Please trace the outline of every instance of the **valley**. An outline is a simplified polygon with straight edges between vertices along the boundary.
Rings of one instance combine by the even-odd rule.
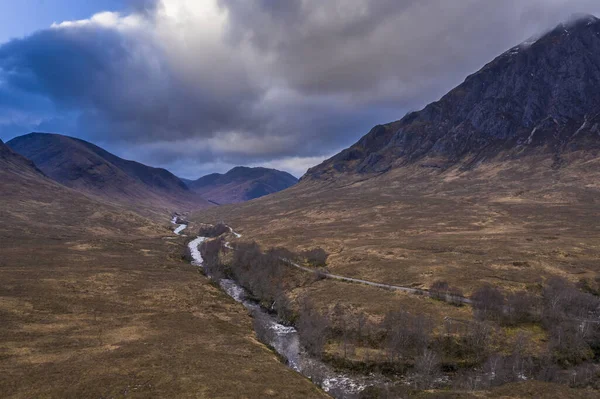
[[[55,24],[50,28],[0,45],[0,137],[0,175],[0,393],[6,398],[330,398],[339,399],[403,398],[600,398],[600,19],[586,13],[547,28],[559,12],[540,15],[511,8],[522,24],[538,34],[493,58],[457,85],[450,77],[475,62],[456,49],[460,36],[449,31],[475,29],[474,23],[494,24],[482,15],[432,34],[443,44],[405,52],[392,62],[383,55],[408,39],[394,30],[411,20],[385,19],[399,6],[390,2],[345,6],[335,3],[288,5],[250,4],[240,11],[230,2],[203,3],[154,0],[117,12],[103,12],[88,19]],[[73,136],[51,133],[14,133],[24,127],[60,127]],[[403,118],[369,128],[373,120],[393,114]],[[427,42],[413,25],[410,40]],[[432,93],[443,93],[438,100],[422,106]],[[358,34],[362,40],[350,47],[342,45]],[[314,48],[322,48],[321,61],[313,60]],[[436,52],[448,68],[435,67]],[[484,39],[500,36],[490,28]]]
[[[100,202],[50,180],[29,162],[0,143],[0,189],[2,193],[0,239],[0,387],[4,397],[18,398],[41,397],[195,397],[236,396],[241,390],[253,397],[327,397],[307,380],[284,366],[271,351],[257,341],[252,331],[251,320],[246,311],[212,285],[181,257],[185,238],[174,235],[167,214],[156,211],[146,218],[135,211]]]

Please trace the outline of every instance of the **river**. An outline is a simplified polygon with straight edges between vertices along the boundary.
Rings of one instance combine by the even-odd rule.
[[[255,321],[254,325],[258,336],[269,345],[280,355],[285,359],[288,366],[308,378],[336,399],[347,398],[356,398],[367,387],[373,385],[381,385],[385,379],[379,375],[351,375],[337,372],[330,366],[320,360],[309,355],[301,346],[298,331],[293,327],[283,325],[271,314],[254,301],[250,300],[246,290],[231,279],[221,279],[219,283],[221,288],[232,298],[247,308],[251,313]],[[188,244],[194,267],[203,267],[203,260],[199,247],[207,238],[203,237],[197,237]],[[188,225],[181,225],[176,229],[179,235]],[[237,238],[242,236],[230,230]],[[215,276],[207,275],[211,279]]]

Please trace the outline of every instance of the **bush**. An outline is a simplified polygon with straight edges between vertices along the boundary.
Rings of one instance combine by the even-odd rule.
[[[471,297],[475,316],[478,320],[489,320],[498,321],[502,320],[504,313],[505,298],[501,291],[494,287],[488,284],[487,284],[475,291]]]
[[[436,379],[440,374],[441,370],[440,365],[440,357],[433,351],[425,349],[420,356],[415,359],[415,371],[414,378],[417,388],[422,389],[427,389],[432,387]]]
[[[548,279],[543,289],[543,306],[542,323],[550,334],[550,346],[555,362],[564,366],[578,364],[592,357],[597,349],[600,336],[598,321],[598,315],[600,300],[591,294],[579,291],[567,280],[557,277]]]
[[[267,254],[271,255],[278,258],[291,261],[294,261],[298,259],[298,254],[291,251],[286,248],[282,247],[276,247],[278,248],[273,248],[268,251]]]
[[[414,316],[407,312],[401,311],[391,311],[386,314],[383,324],[387,340],[387,350],[391,361],[402,358],[413,357],[425,350],[428,346],[433,328],[433,322],[422,315],[416,315]]]
[[[541,304],[538,298],[526,292],[518,292],[507,295],[505,310],[505,315],[503,323],[509,325],[514,325],[522,323],[530,323],[539,321],[539,316]]]
[[[259,341],[272,346],[275,336],[275,332],[270,328],[269,320],[268,316],[259,311],[253,312],[253,326],[257,337]]]
[[[217,281],[225,277],[224,265],[221,264],[220,255],[224,243],[222,238],[216,238],[218,239],[207,240],[202,243],[200,250],[204,261],[203,266],[206,271],[206,273]]]
[[[310,264],[315,267],[322,267],[326,266],[326,263],[329,256],[325,250],[321,248],[314,249],[302,252],[300,255],[303,258]]]

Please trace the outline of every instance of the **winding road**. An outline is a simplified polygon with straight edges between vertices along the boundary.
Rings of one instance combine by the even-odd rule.
[[[366,280],[348,277],[324,272],[314,269],[302,266],[288,259],[282,258],[281,259],[284,263],[290,266],[308,273],[316,273],[328,279],[336,280],[345,282],[362,284],[392,291],[399,291],[417,295],[426,296],[430,297],[431,293],[427,290],[426,290],[403,286],[399,286],[374,282]],[[206,238],[199,238],[189,243],[190,250],[198,253],[199,259],[200,257],[198,247]],[[452,301],[471,305],[473,302],[469,298],[452,296]],[[175,229],[174,233],[178,235],[187,228],[187,224],[181,224]],[[241,234],[236,233],[230,226],[227,226],[232,234],[237,238],[241,238]],[[225,242],[225,247],[229,249],[234,249],[229,242]],[[173,224],[177,224],[177,217],[175,216],[172,221]]]
[[[281,259],[288,265],[307,272],[318,273],[326,278],[353,283],[358,283],[388,290],[405,292],[417,295],[430,296],[432,295],[429,291],[425,290],[402,286],[391,285],[353,278],[322,272],[317,270],[302,266],[287,259]],[[455,301],[466,304],[473,304],[470,299],[462,297],[452,297]]]
[[[399,291],[417,295],[427,296],[431,296],[430,292],[426,290],[409,287],[392,285],[354,278],[328,273],[302,266],[288,259],[282,258],[281,259],[284,263],[290,266],[309,273],[317,273],[326,278],[345,282],[362,284],[393,291]],[[470,305],[473,303],[470,299],[463,297],[458,297],[454,296],[451,297],[452,301]],[[237,238],[241,238],[241,235],[237,233],[229,226],[227,226],[232,234]],[[225,246],[230,249],[233,249],[230,243],[226,241]]]

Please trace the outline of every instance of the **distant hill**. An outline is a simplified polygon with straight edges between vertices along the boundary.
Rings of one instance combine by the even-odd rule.
[[[294,185],[299,181],[295,177],[288,173],[273,169],[261,168],[236,167],[225,174],[211,174],[194,181],[188,181],[188,186],[191,190],[201,195],[208,200],[221,204],[238,203],[258,198],[281,191]]]
[[[126,209],[95,200],[77,191],[64,186],[48,177],[34,165],[32,161],[16,153],[0,140],[0,191],[2,199],[0,203],[0,240],[5,248],[13,248],[22,244],[20,240],[35,239],[36,237],[75,238],[84,232],[93,232],[98,235],[131,234],[141,226],[150,226],[149,220]]]
[[[341,175],[365,177],[412,165],[442,170],[457,166],[464,170],[489,162],[524,158],[533,155],[551,160],[552,168],[560,168],[577,150],[592,155],[600,149],[600,20],[590,14],[572,22],[561,24],[543,36],[529,40],[507,51],[488,64],[438,101],[427,106],[422,111],[410,113],[397,122],[377,126],[354,145],[309,171],[305,179],[329,180]]]
[[[57,134],[31,133],[11,140],[6,144],[15,151],[33,161],[38,168],[49,177],[68,187],[112,201],[144,204],[156,206],[175,207],[182,209],[200,208],[211,205],[198,195],[190,191],[181,180],[166,170],[147,166],[137,162],[125,160],[114,155],[91,143],[78,139]]]

